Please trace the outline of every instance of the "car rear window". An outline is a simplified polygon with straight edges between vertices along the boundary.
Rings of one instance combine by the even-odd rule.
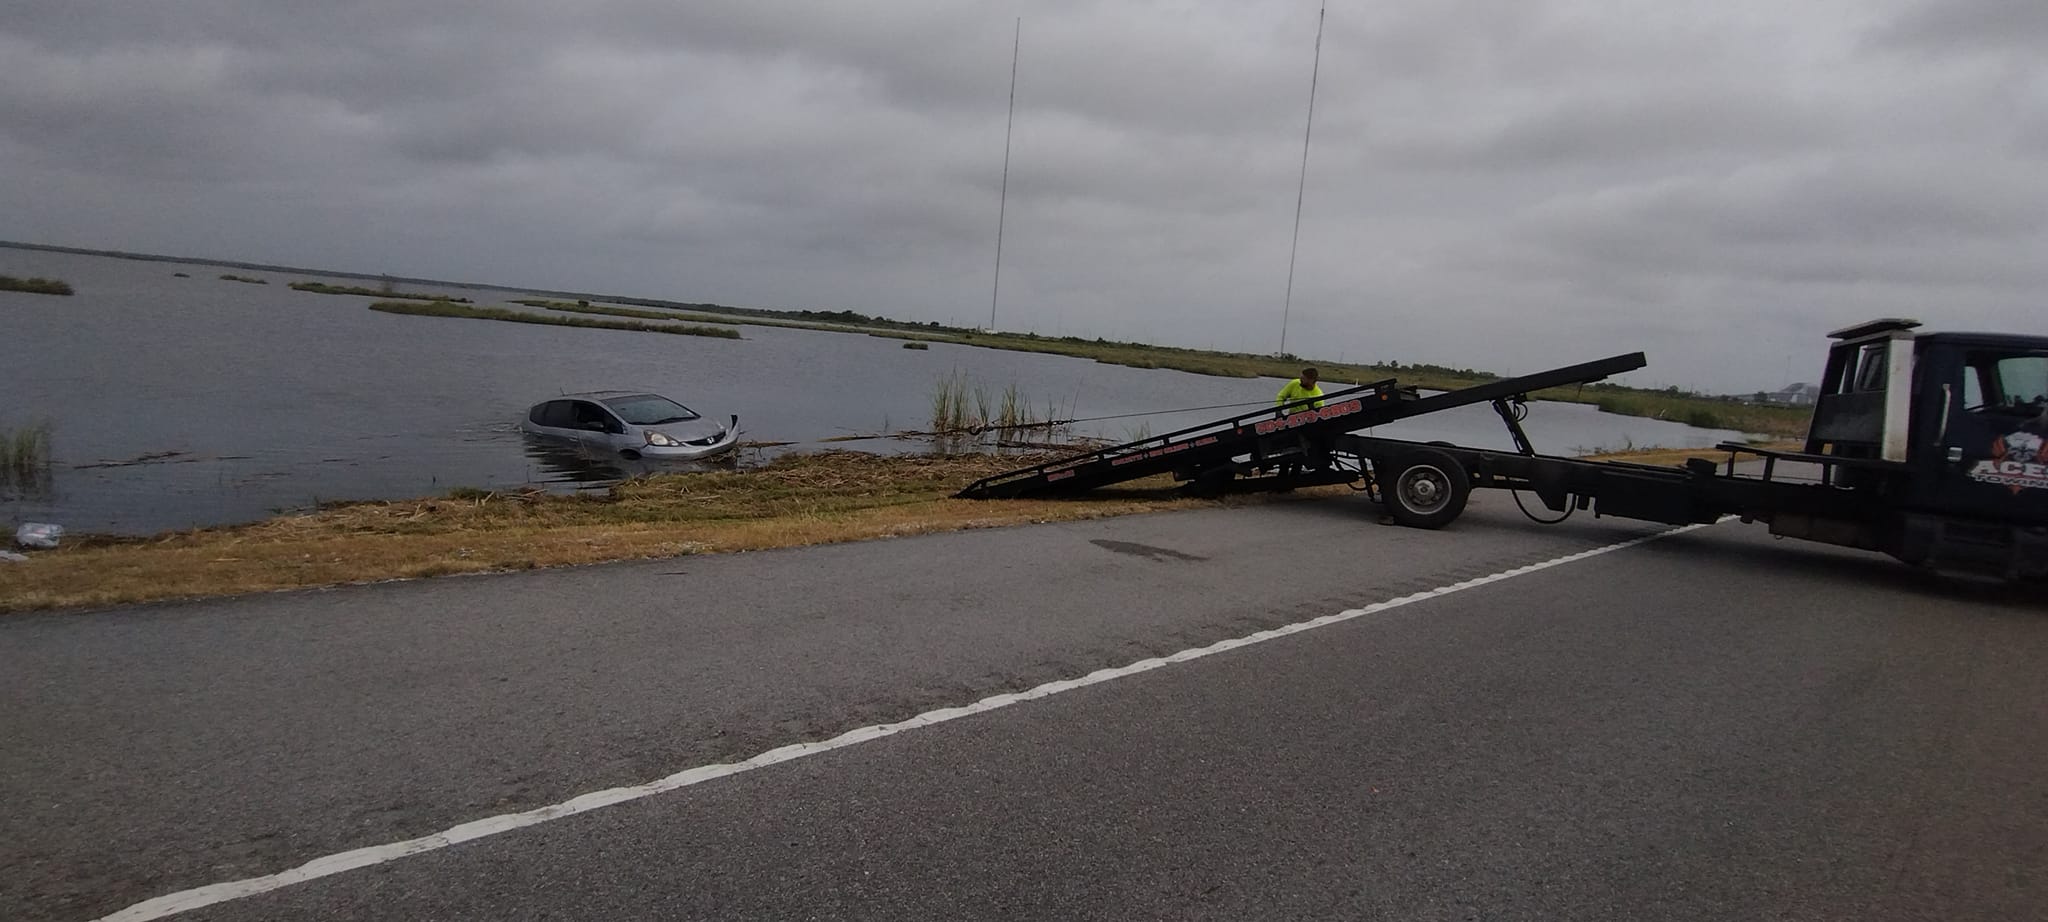
[[[633,425],[650,425],[699,419],[699,414],[673,401],[657,395],[645,394],[625,397],[611,398],[604,401],[620,418]]]

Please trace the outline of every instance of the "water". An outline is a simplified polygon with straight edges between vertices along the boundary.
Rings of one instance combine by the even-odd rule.
[[[470,487],[598,481],[633,471],[540,450],[517,433],[517,422],[530,404],[566,391],[635,387],[664,394],[716,418],[737,413],[748,440],[885,452],[922,450],[895,439],[823,444],[827,437],[925,427],[936,380],[958,369],[998,390],[1014,382],[1041,411],[1053,400],[1063,416],[1087,417],[1270,399],[1282,381],[1229,379],[1107,365],[1086,360],[934,343],[928,351],[904,350],[899,341],[861,335],[744,326],[742,341],[379,313],[365,309],[371,298],[292,292],[285,283],[305,279],[360,286],[361,280],[0,248],[0,274],[64,278],[78,291],[71,297],[0,293],[0,429],[51,421],[54,474],[48,489],[0,497],[0,522],[45,519],[82,532],[139,533],[252,520],[330,500],[404,498]],[[1577,404],[1535,404],[1525,426],[1544,453],[1636,446],[1698,447],[1737,435],[1615,415]],[[1472,407],[1374,430],[1380,435],[1510,449],[1504,428],[1488,407]],[[1122,440],[1204,422],[1232,411],[1205,411],[1094,422],[1080,427],[1084,434]],[[496,304],[531,294],[500,290],[409,286]],[[222,272],[269,279],[268,286],[219,281]],[[1597,356],[1556,356],[1559,366]]]

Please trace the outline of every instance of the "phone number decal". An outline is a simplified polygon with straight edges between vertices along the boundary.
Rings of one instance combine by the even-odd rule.
[[[1260,421],[1254,427],[1255,434],[1262,436],[1285,430],[1297,428],[1313,423],[1337,418],[1362,412],[1363,406],[1362,401],[1357,398],[1340,403],[1313,410],[1305,410],[1280,419]]]

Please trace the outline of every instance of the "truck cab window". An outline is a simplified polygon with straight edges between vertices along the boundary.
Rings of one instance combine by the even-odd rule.
[[[1980,353],[1971,355],[1965,371],[1963,386],[1963,406],[1966,411],[2007,415],[2038,415],[2048,409],[2048,355],[2001,355]]]
[[[1876,392],[1885,390],[1887,353],[1885,343],[1871,343],[1863,346],[1859,353],[1851,391],[1856,392]]]

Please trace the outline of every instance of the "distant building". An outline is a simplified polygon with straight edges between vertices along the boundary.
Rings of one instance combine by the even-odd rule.
[[[1765,395],[1765,402],[1789,406],[1813,406],[1819,394],[1819,387],[1809,383],[1794,383],[1777,392],[1772,392]]]

